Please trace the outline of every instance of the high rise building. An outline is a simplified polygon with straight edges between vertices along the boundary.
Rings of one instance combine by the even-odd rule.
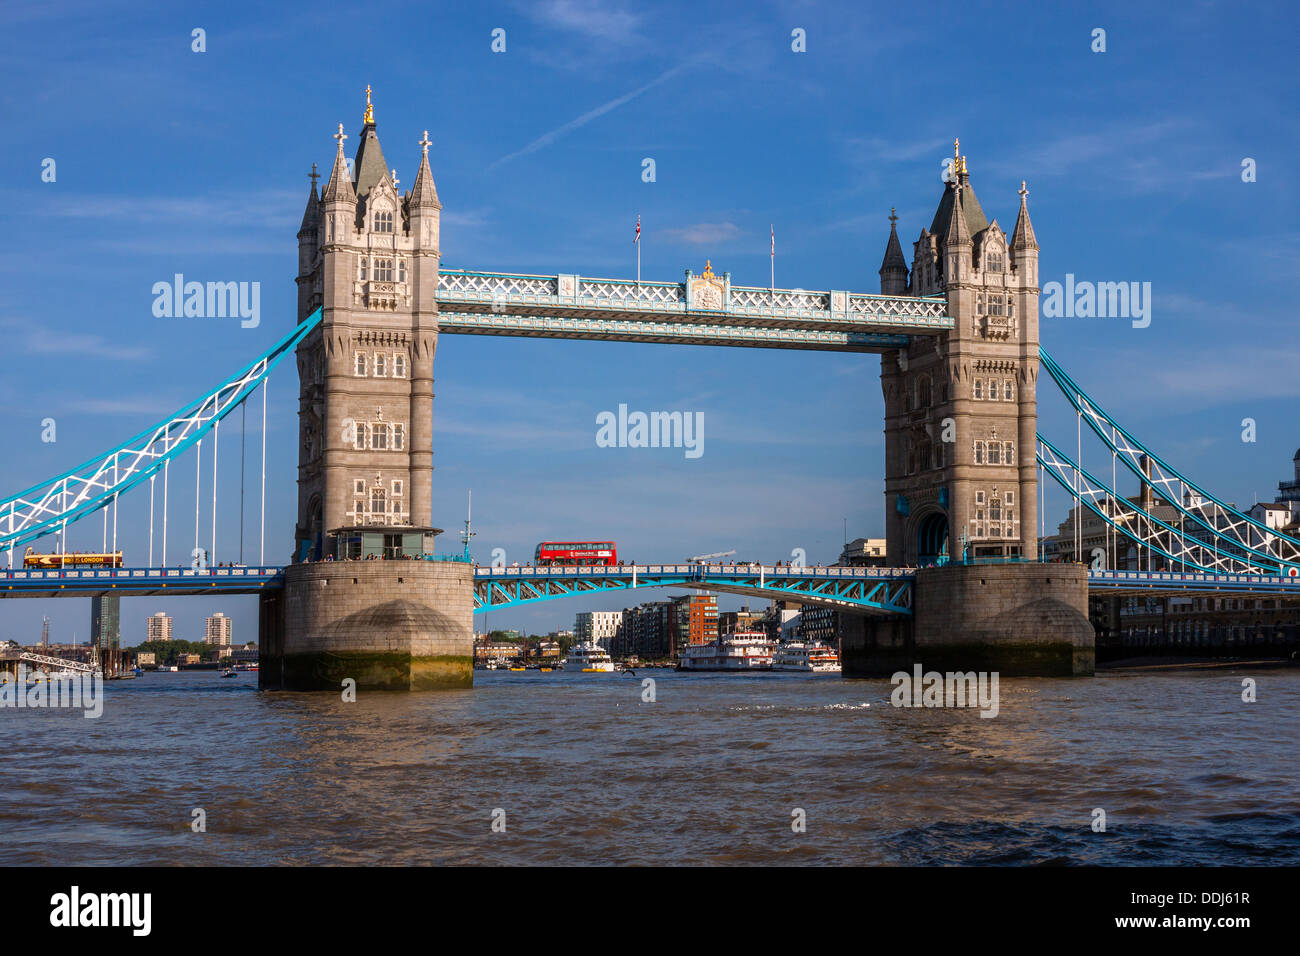
[[[220,611],[206,618],[205,634],[204,643],[227,647],[232,644],[232,621]]]
[[[172,633],[173,619],[162,610],[147,618],[147,641],[172,641]]]

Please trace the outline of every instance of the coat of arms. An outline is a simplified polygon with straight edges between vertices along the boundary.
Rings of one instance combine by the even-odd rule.
[[[724,280],[713,273],[711,267],[711,262],[706,259],[706,268],[702,275],[692,278],[690,288],[692,308],[697,310],[714,311],[723,311],[725,285]]]

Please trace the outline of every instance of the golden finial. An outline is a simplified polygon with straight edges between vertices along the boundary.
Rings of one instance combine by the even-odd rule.
[[[367,100],[364,121],[365,124],[374,125],[373,107],[371,101],[371,88],[369,83],[366,88],[366,96]]]
[[[701,277],[705,279],[710,279],[714,278],[714,274],[711,269],[711,261],[706,259],[706,267]]]
[[[954,142],[954,160],[959,159],[959,139],[955,137]]]

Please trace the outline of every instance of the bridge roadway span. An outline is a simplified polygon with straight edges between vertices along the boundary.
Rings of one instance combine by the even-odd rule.
[[[875,615],[910,615],[916,568],[798,568],[768,565],[655,564],[608,568],[576,567],[474,568],[474,610],[479,612],[576,595],[648,587],[683,587],[788,600]],[[284,587],[284,567],[220,567],[201,570],[150,568],[30,570],[0,570],[0,598],[92,597],[113,592],[123,596],[193,595],[217,593],[254,594]],[[1258,574],[1216,574],[1180,572],[1089,571],[1089,589],[1094,593],[1122,596],[1159,594],[1208,595],[1229,592],[1300,598],[1300,578]],[[338,562],[342,571],[350,562]]]

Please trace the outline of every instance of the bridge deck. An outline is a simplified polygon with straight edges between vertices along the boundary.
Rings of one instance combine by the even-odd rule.
[[[284,586],[283,567],[217,567],[203,570],[150,568],[31,570],[0,570],[0,598],[17,597],[89,597],[110,593],[126,596],[173,595],[192,595],[214,593],[255,593]]]

